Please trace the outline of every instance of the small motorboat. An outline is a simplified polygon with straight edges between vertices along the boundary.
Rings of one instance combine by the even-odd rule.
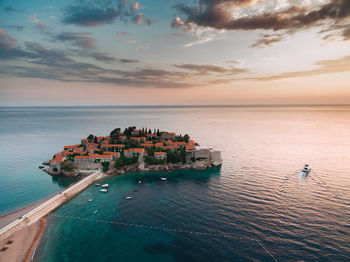
[[[105,184],[101,185],[101,187],[105,188],[109,188],[109,184]]]
[[[303,169],[301,171],[301,175],[305,176],[308,175],[311,170],[311,169],[308,164],[305,164]]]
[[[96,210],[92,213],[96,214],[98,211],[99,210]]]
[[[138,183],[141,184],[141,180],[139,180]]]
[[[163,177],[161,179],[162,181],[166,181],[168,179]]]
[[[133,198],[131,196],[127,196],[126,199],[129,200]]]
[[[96,183],[95,186],[101,186],[101,184]]]
[[[43,169],[44,167],[45,166],[41,165],[40,164],[39,169]]]
[[[93,200],[94,199],[89,199],[88,202],[92,202]]]
[[[108,189],[104,188],[99,190],[101,191],[99,192],[104,192],[104,193],[108,192]]]

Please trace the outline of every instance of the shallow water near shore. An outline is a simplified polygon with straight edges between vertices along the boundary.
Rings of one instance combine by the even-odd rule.
[[[104,135],[114,128],[135,125],[139,127],[154,127],[179,133],[188,133],[203,146],[211,146],[222,151],[223,166],[202,171],[181,171],[158,173],[136,173],[118,177],[106,178],[102,181],[110,184],[110,192],[103,194],[93,185],[48,216],[48,226],[35,255],[35,261],[236,261],[263,260],[345,261],[350,259],[350,139],[350,107],[284,107],[242,108],[232,107],[228,108],[52,108],[12,109],[0,110],[1,121],[6,123],[6,127],[0,127],[0,142],[6,145],[7,153],[1,151],[0,166],[0,207],[2,212],[16,208],[56,192],[71,182],[63,179],[56,183],[48,176],[37,169],[37,165],[61,149],[63,145],[77,143],[81,138],[89,134]],[[307,162],[313,169],[308,177],[301,177],[298,171]],[[160,180],[162,176],[169,177],[167,181]],[[133,196],[129,201],[125,196]]]

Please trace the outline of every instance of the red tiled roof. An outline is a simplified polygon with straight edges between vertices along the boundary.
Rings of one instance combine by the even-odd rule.
[[[141,153],[145,150],[142,148],[133,148],[129,149],[131,150],[135,153]]]
[[[106,148],[113,147],[117,147],[122,148],[126,146],[122,144],[104,144],[100,146]]]
[[[154,152],[154,155],[166,155],[166,153],[164,152]]]
[[[153,147],[153,144],[147,143],[142,143],[141,146],[146,147]]]
[[[86,159],[90,158],[90,156],[75,156],[74,159]]]
[[[97,143],[93,143],[89,142],[85,144],[88,146],[95,146],[95,147],[99,145]]]
[[[183,142],[175,142],[172,144],[181,145],[185,145],[187,143]]]
[[[61,163],[64,159],[64,157],[62,156],[56,156],[55,158],[50,161],[52,162]]]
[[[177,149],[181,147],[178,146],[164,146],[163,149]]]
[[[186,145],[185,148],[185,150],[194,150],[195,148],[195,146],[193,145]]]
[[[76,144],[78,145],[72,145],[64,146],[64,149],[72,149],[78,147],[80,147],[80,144]]]
[[[157,142],[155,145],[155,147],[163,147],[163,143],[161,142]]]
[[[102,154],[107,155],[120,155],[120,153],[118,152],[114,152],[106,151]]]
[[[88,157],[93,158],[111,158],[111,155],[102,155],[96,154],[92,154]]]

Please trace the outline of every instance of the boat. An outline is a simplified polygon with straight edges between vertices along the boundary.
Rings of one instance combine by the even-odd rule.
[[[92,202],[93,200],[94,199],[89,199],[88,202]]]
[[[127,196],[126,199],[128,200],[133,198],[131,196]]]
[[[96,183],[95,186],[101,186],[101,184]]]
[[[311,169],[308,164],[305,164],[303,169],[301,171],[301,175],[305,175],[304,176],[308,175],[311,170]]]
[[[45,166],[41,165],[40,164],[39,169],[43,169],[44,167]]]
[[[98,211],[99,210],[96,210],[92,213],[96,214]]]
[[[105,188],[109,188],[109,184],[105,184],[101,185],[101,187]]]
[[[141,184],[141,181],[139,179],[138,183]]]
[[[166,181],[168,179],[163,177],[161,179],[162,181]]]
[[[101,191],[99,192],[104,192],[104,193],[108,192],[108,189],[104,188],[99,190]]]

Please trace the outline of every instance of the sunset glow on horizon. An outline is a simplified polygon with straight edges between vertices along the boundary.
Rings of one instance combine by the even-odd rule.
[[[86,0],[78,1],[0,1],[0,106],[93,105],[221,105],[274,104],[350,104],[350,0],[274,0],[260,1],[248,0],[148,1],[144,0],[136,1],[121,0],[101,1]]]

